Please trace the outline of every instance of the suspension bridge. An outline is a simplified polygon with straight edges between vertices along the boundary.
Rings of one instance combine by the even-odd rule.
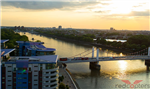
[[[94,47],[92,50],[93,51],[87,50],[74,56],[66,58],[61,58],[58,60],[64,63],[69,63],[84,62],[91,62],[106,61],[121,60],[146,60],[150,59],[150,47],[145,49],[144,49],[140,51],[132,53],[127,54],[129,55],[122,56],[118,56],[114,55],[113,57],[113,55],[109,57],[110,56],[106,57],[99,57],[99,49],[97,49],[97,57],[94,57],[94,51],[96,51]],[[85,57],[90,54],[91,54],[92,52],[92,57]],[[83,57],[82,56],[81,58],[82,54],[84,54]],[[146,54],[148,55],[145,55]]]
[[[123,55],[119,56],[115,56],[115,55],[104,57],[99,57],[99,53],[100,49],[99,48],[97,49],[95,49],[93,46],[92,51],[91,50],[91,49],[85,51],[74,56],[66,58],[61,58],[57,61],[59,62],[66,63],[75,63],[86,62],[90,62],[90,66],[91,66],[95,65],[97,69],[97,65],[99,70],[100,68],[99,61],[111,61],[126,60],[150,60],[150,47],[137,52],[131,53],[126,54],[128,55],[121,56]],[[94,52],[97,50],[96,54],[97,53],[96,57],[94,57]],[[92,57],[85,57],[90,54],[91,54],[92,54]]]

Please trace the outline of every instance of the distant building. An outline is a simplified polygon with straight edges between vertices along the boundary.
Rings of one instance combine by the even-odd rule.
[[[114,31],[116,30],[112,27],[111,26],[110,31]]]
[[[21,29],[24,29],[24,26],[21,26]]]
[[[19,29],[20,29],[20,26],[16,27]]]
[[[62,26],[58,26],[58,29],[61,30],[62,28]]]
[[[52,27],[52,29],[56,29],[56,27]]]
[[[7,61],[2,61],[2,66],[1,64],[2,69],[1,74],[2,76],[1,89],[58,89],[58,81],[59,73],[58,71],[59,67],[57,65],[58,56],[56,55],[47,55],[43,56],[37,56],[27,57],[23,56],[19,57],[12,57]]]

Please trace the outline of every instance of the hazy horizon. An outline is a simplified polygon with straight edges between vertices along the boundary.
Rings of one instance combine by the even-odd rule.
[[[60,25],[64,28],[68,28],[89,29],[108,29],[111,27],[118,30],[150,30],[149,28],[150,24],[149,25],[150,16],[149,12],[150,8],[149,7],[150,1],[148,0],[124,0],[120,1],[116,0],[91,0],[93,1],[87,0],[72,0],[74,1],[67,0],[61,1],[63,0],[53,1],[24,1],[10,1],[4,0],[2,1],[1,2],[1,10],[2,14],[1,19],[1,25],[4,26],[15,26],[36,27],[57,27]]]

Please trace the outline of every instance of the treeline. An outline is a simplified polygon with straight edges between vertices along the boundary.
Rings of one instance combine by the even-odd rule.
[[[61,37],[63,37],[76,40],[88,42],[93,42],[93,40],[95,37],[95,35],[91,34],[87,34],[79,36],[78,35],[70,34],[62,34],[62,33],[58,31],[54,33],[55,32],[49,31],[43,31],[37,30],[38,33],[40,33],[48,35],[53,35]]]
[[[102,38],[103,39],[98,39],[97,42],[101,44],[114,47],[118,48],[127,49],[133,50],[133,52],[142,50],[149,47],[150,45],[150,34],[149,36],[145,35],[136,35],[132,36],[126,40],[128,41],[123,43],[114,41],[115,42],[109,42]]]
[[[16,41],[29,41],[27,36],[23,35],[21,36],[20,34],[16,33],[11,29],[1,29],[1,39],[9,39],[9,42],[6,42],[6,46],[8,46],[8,48],[14,48],[15,45],[17,45]]]
[[[97,38],[97,40],[95,41],[92,40],[96,38],[94,34],[78,35],[72,34],[68,34],[70,32],[67,32],[67,34],[60,32],[62,31],[56,31],[58,30],[52,31],[47,31],[37,30],[37,32],[42,34],[51,35],[62,37],[63,37],[76,40],[81,41],[88,42],[92,43],[91,42],[97,43],[108,46],[116,48],[124,49],[128,49],[133,51],[134,52],[142,50],[149,47],[150,45],[150,34],[149,36],[145,35],[136,35],[132,36],[132,34],[128,34],[132,37],[130,37],[126,40],[128,41],[123,43],[121,42],[115,42],[117,41],[111,42],[107,41],[103,38]],[[115,32],[113,33],[108,33],[107,36],[114,35],[118,35],[117,31],[115,34]]]

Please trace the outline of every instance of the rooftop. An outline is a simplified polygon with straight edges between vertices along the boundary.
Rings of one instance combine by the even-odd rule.
[[[27,61],[32,64],[33,63],[37,63],[38,64],[43,63],[47,64],[48,63],[57,63],[58,59],[58,55],[46,55],[42,56],[31,56],[33,57],[29,56],[19,56],[11,57],[9,61],[8,59],[7,63],[6,61],[5,64],[10,64],[11,63],[12,64],[17,62],[18,61],[22,61],[20,60],[25,61]]]
[[[0,43],[4,43],[8,41],[9,41],[9,39],[5,39],[0,41],[2,42]]]
[[[52,48],[47,48],[41,44],[44,44],[44,42],[36,42],[22,41],[15,41],[18,43],[26,43],[24,44],[27,49],[30,50],[44,51],[56,51],[56,49]]]
[[[16,49],[1,49],[1,57],[6,55],[10,53]]]
[[[40,45],[45,43],[43,42],[36,42],[24,41],[16,41],[16,43],[29,43],[31,45]]]
[[[41,45],[29,45],[31,46],[26,46],[27,49],[31,50],[44,51],[56,51],[56,49],[52,48],[46,48],[45,46]]]

